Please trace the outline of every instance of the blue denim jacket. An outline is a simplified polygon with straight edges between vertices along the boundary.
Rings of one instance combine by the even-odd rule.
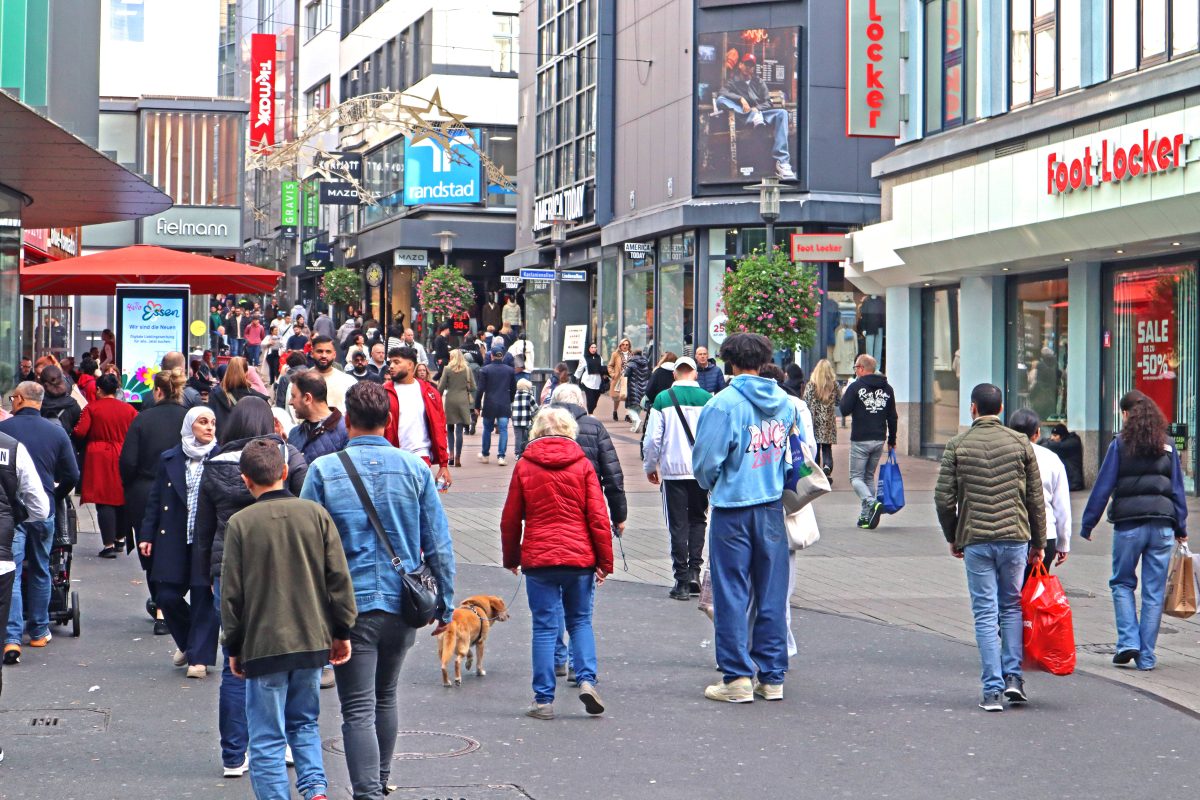
[[[350,439],[345,448],[356,467],[391,543],[406,570],[417,568],[423,555],[439,584],[443,610],[442,622],[448,622],[453,611],[455,564],[448,523],[428,466],[418,457],[393,447],[382,436],[361,436]],[[401,580],[381,546],[337,453],[318,457],[309,467],[300,496],[325,506],[338,528],[352,578],[359,614],[376,609],[399,614]]]

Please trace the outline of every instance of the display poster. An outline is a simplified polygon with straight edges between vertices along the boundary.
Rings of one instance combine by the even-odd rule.
[[[187,313],[190,291],[186,286],[163,286],[121,285],[116,288],[116,361],[121,369],[121,388],[123,399],[127,402],[139,403],[151,394],[153,378],[160,368],[162,356],[171,351],[186,352],[187,336]]]
[[[744,183],[766,177],[777,177],[784,181],[796,181],[799,173],[799,28],[759,28],[729,32],[698,34],[695,65],[698,157],[696,164],[697,185]]]
[[[1134,350],[1134,388],[1151,398],[1160,408],[1168,420],[1173,420],[1175,408],[1176,370],[1178,366],[1178,355],[1176,349],[1176,317],[1175,282],[1171,276],[1153,276],[1146,282],[1143,302],[1132,305]]]
[[[585,353],[588,325],[567,325],[564,329],[564,338],[562,358],[565,362],[582,359]]]

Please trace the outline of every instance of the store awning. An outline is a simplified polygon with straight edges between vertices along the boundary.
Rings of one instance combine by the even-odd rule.
[[[274,291],[281,273],[232,261],[147,245],[136,245],[51,263],[23,267],[20,273],[22,294],[91,295],[112,295],[119,284],[188,285],[196,294],[237,293],[268,293]]]
[[[137,219],[166,210],[172,206],[171,198],[138,175],[126,169],[31,108],[0,91],[0,183],[25,195],[30,200],[22,213],[22,226],[28,228],[70,227]]]

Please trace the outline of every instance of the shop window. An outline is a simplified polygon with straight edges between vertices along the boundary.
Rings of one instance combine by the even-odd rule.
[[[1163,63],[1174,58],[1195,52],[1200,41],[1200,0],[1110,0],[1109,9],[1110,31],[1110,75],[1116,76]]]
[[[959,432],[960,396],[959,287],[924,289],[922,296],[922,395],[921,399],[922,455],[936,456],[949,440]]]
[[[1068,341],[1068,283],[1066,275],[1045,278],[1015,279],[1009,282],[1008,319],[1007,410],[1011,412],[1028,407],[1038,414],[1044,426],[1066,421]]]
[[[981,0],[927,0],[924,7],[925,49],[925,130],[929,133],[960,125],[975,118],[973,103],[977,94],[978,66],[978,22]]]
[[[656,354],[654,344],[655,284],[652,257],[641,261],[649,268],[641,268],[636,271],[626,271],[623,277],[623,312],[621,338],[628,338],[634,349],[643,349],[652,362]]]
[[[689,232],[660,239],[659,246],[660,261],[659,278],[661,295],[659,325],[661,344],[660,352],[672,351],[682,355],[685,347],[694,347],[694,235]]]
[[[605,257],[601,262],[598,282],[599,298],[598,320],[596,328],[599,332],[599,340],[601,353],[606,360],[618,346],[620,326],[618,318],[619,263],[618,257]]]
[[[1151,397],[1166,417],[1184,468],[1186,489],[1195,491],[1197,400],[1197,318],[1200,305],[1195,265],[1183,265],[1120,270],[1112,276],[1112,296],[1104,342],[1105,353],[1104,406],[1107,429],[1116,433],[1120,423],[1119,400],[1127,392],[1135,389]]]

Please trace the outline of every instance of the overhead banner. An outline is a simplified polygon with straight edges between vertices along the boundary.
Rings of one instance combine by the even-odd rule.
[[[281,186],[281,225],[287,235],[294,236],[300,222],[300,190],[298,181],[282,181]]]
[[[404,180],[404,205],[437,204],[464,204],[481,202],[481,160],[475,148],[480,140],[480,129],[474,128],[469,131],[458,131],[450,136],[450,153],[437,140],[427,137],[414,142],[410,137],[405,137]]]
[[[899,138],[900,132],[900,0],[847,0],[847,23],[846,136]]]
[[[252,152],[269,152],[275,143],[275,84],[276,62],[276,36],[272,34],[251,34],[251,61],[250,65],[251,85],[250,131],[249,140]]]
[[[121,370],[121,393],[124,401],[139,403],[151,395],[154,375],[159,371],[162,358],[168,351],[187,352],[187,310],[191,291],[185,286],[117,285],[115,294],[117,314],[115,330],[119,331],[116,341],[115,359]]]
[[[799,147],[799,31],[798,27],[747,29],[697,35],[695,71],[697,144],[696,179],[698,185],[743,184],[766,176],[794,182],[800,170]]]

